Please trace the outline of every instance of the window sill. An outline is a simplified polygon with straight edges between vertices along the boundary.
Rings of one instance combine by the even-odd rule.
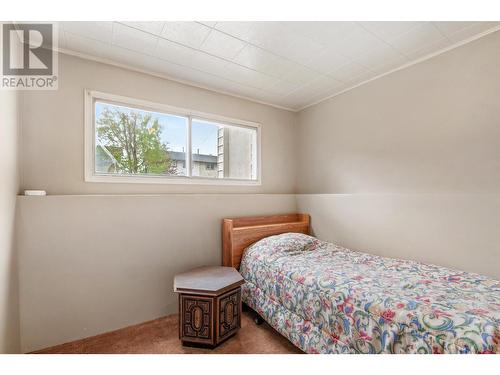
[[[249,180],[227,179],[218,179],[198,177],[179,177],[157,176],[140,176],[106,175],[92,175],[88,176],[85,176],[85,182],[99,183],[146,184],[162,184],[185,185],[201,185],[224,186],[260,186],[262,185],[260,180]]]

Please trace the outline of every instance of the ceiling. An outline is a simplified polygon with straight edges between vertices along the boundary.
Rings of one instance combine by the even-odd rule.
[[[290,109],[297,110],[358,85],[361,83],[500,26],[500,22],[154,22],[59,22],[59,46],[63,51],[70,51],[107,60],[211,89]]]

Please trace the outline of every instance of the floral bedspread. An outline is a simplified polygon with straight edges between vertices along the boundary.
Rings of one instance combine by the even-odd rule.
[[[254,309],[276,329],[298,347],[309,353],[500,353],[500,281],[479,275],[411,261],[387,258],[349,250],[302,234],[289,233],[266,238],[249,247],[243,255],[240,271],[246,282],[243,288],[243,301]]]

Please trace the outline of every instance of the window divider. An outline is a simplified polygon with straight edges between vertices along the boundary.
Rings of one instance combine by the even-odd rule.
[[[192,116],[188,115],[187,137],[187,149],[185,154],[186,164],[186,177],[191,177],[192,175]]]

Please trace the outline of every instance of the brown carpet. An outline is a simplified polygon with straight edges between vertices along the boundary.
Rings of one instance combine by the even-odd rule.
[[[253,320],[254,312],[248,311],[242,313],[242,326],[236,335],[226,341],[213,350],[187,347],[183,347],[178,338],[178,315],[174,314],[148,322],[92,337],[52,347],[35,352],[45,354],[125,354],[130,353],[187,354],[280,354],[303,353],[267,324],[256,325]]]

